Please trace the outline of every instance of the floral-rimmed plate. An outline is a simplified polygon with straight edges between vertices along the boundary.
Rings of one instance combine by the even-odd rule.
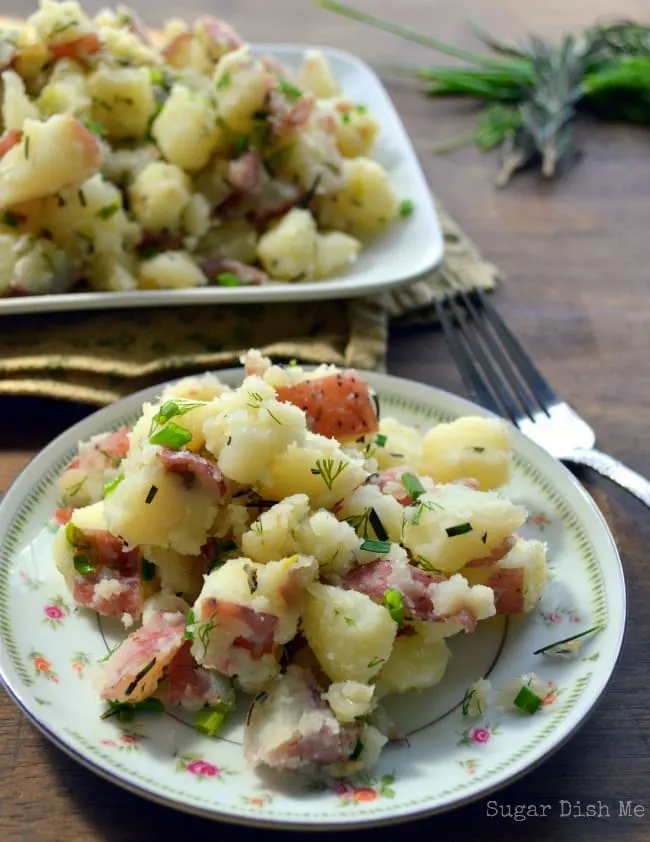
[[[240,747],[245,704],[220,738],[208,740],[176,716],[143,717],[124,725],[99,718],[102,708],[93,689],[91,666],[116,641],[116,628],[82,609],[75,609],[51,560],[52,527],[48,525],[57,500],[56,478],[73,454],[78,440],[133,421],[142,403],[160,389],[153,388],[105,408],[66,431],[33,460],[13,484],[0,507],[0,675],[10,695],[34,723],[59,747],[94,771],[120,785],[155,801],[200,815],[251,825],[314,829],[390,823],[442,811],[483,796],[531,769],[569,738],[595,705],[611,676],[621,646],[625,621],[625,588],[621,565],[612,536],[594,503],[566,469],[513,429],[514,473],[506,494],[532,512],[522,534],[548,541],[552,581],[537,613],[527,618],[487,620],[475,634],[450,639],[453,656],[446,678],[437,688],[391,700],[389,710],[408,738],[386,748],[374,776],[327,783],[307,777],[286,780],[260,775],[247,767]],[[423,427],[462,415],[488,413],[467,401],[428,387],[392,377],[370,373],[364,375],[379,395],[383,413]],[[530,718],[489,708],[485,716],[476,720],[463,717],[459,706],[468,685],[487,674],[495,686],[529,670],[555,685],[544,706]],[[535,649],[598,624],[603,628],[573,661],[560,661],[532,655]],[[234,370],[219,374],[227,382],[236,383],[242,372]]]

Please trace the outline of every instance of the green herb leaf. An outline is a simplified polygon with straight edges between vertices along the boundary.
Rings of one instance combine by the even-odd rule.
[[[374,508],[370,508],[369,521],[379,541],[388,541],[389,536],[379,516]]]
[[[65,535],[66,539],[71,546],[78,548],[88,549],[90,546],[90,541],[83,531],[76,526],[72,521],[69,521],[65,528]]]
[[[387,541],[365,539],[361,545],[360,549],[364,551],[384,554],[389,552],[391,548],[391,543]]]
[[[602,627],[598,624],[588,629],[575,635],[568,637],[547,645],[533,652],[534,655],[542,654],[547,655],[561,655],[570,654],[572,647],[569,645],[587,636],[601,631]]]
[[[193,640],[193,633],[189,628],[195,624],[195,616],[194,611],[191,607],[187,614],[185,628],[183,636],[183,640]]]
[[[514,706],[523,712],[530,714],[535,713],[541,705],[543,700],[526,686],[522,686],[513,701]]]
[[[388,610],[392,618],[400,628],[403,624],[404,618],[404,606],[402,594],[397,589],[389,589],[384,592],[383,604]]]
[[[409,473],[402,474],[402,483],[406,489],[410,497],[413,501],[417,501],[420,496],[426,492],[426,490],[417,476]]]
[[[91,575],[95,573],[95,568],[87,555],[79,554],[75,554],[73,557],[74,570],[81,575]]]
[[[196,730],[210,737],[214,737],[222,728],[231,709],[225,705],[216,705],[202,709],[196,716],[193,726]]]
[[[110,495],[124,479],[124,475],[120,474],[110,481],[104,485],[103,492],[103,496],[104,498]]]
[[[192,433],[174,422],[168,422],[166,425],[149,437],[149,443],[175,450],[180,449],[191,441],[193,437]]]
[[[466,534],[472,531],[472,527],[470,523],[466,522],[467,523],[458,524],[448,528],[445,530],[448,537],[453,537],[461,535]]]
[[[387,442],[387,436],[384,434],[377,434],[375,438],[375,443],[377,447],[379,447],[384,448]]]
[[[240,280],[236,274],[230,273],[221,273],[216,276],[216,281],[217,285],[221,286],[230,287],[236,287],[240,285]]]
[[[287,97],[290,101],[294,102],[298,100],[303,94],[302,90],[285,80],[280,80],[278,83],[278,90]]]
[[[316,468],[310,470],[312,475],[320,475],[330,492],[335,481],[343,472],[348,466],[348,462],[341,460],[337,462],[333,459],[322,459],[315,462]]]
[[[413,201],[409,199],[405,199],[400,202],[398,209],[398,214],[400,218],[405,219],[409,217],[413,214],[415,209],[415,205]]]
[[[160,700],[152,697],[136,703],[108,701],[109,708],[99,717],[104,720],[114,716],[119,722],[124,723],[132,721],[137,713],[155,713],[164,712],[164,706]]]
[[[231,74],[225,71],[219,78],[216,82],[215,86],[217,90],[224,90],[228,88],[231,84],[232,80]]]
[[[117,200],[111,204],[101,208],[97,211],[95,215],[103,220],[107,220],[117,213],[121,208],[121,202]]]
[[[156,567],[155,564],[143,558],[141,562],[141,566],[140,577],[142,581],[150,581],[154,579]]]
[[[99,123],[92,120],[88,119],[84,121],[84,126],[90,131],[94,134],[101,138],[105,138],[107,133],[105,128]]]
[[[353,761],[357,760],[361,755],[364,749],[364,745],[361,740],[357,740],[353,751],[350,757],[350,760]]]
[[[125,695],[129,696],[133,693],[142,679],[149,673],[156,663],[156,658],[154,657],[137,673],[125,690]]]

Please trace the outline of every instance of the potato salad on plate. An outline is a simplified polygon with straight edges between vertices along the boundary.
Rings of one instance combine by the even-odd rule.
[[[296,74],[273,58],[258,57],[227,23],[204,15],[192,25],[173,19],[153,41],[131,10],[121,7],[89,17],[75,0],[41,0],[40,8],[22,25],[0,30],[0,77],[2,84],[0,152],[0,296],[60,293],[76,289],[123,292],[139,289],[166,289],[316,281],[344,275],[367,243],[381,235],[399,217],[413,212],[409,200],[398,201],[385,170],[371,156],[380,127],[364,105],[345,96],[322,52],[308,49]]]
[[[455,635],[471,635],[494,614],[527,614],[535,609],[547,585],[546,544],[517,536],[529,513],[496,490],[510,479],[510,453],[507,427],[501,420],[469,416],[422,432],[391,417],[381,418],[372,391],[357,372],[324,366],[313,371],[275,365],[254,350],[246,354],[243,382],[233,389],[213,375],[186,378],[167,386],[154,403],[145,403],[136,424],[79,443],[78,452],[60,477],[61,507],[55,513],[54,560],[77,606],[123,622],[125,639],[97,666],[97,691],[105,704],[104,717],[129,718],[141,711],[185,710],[203,734],[218,735],[241,693],[253,696],[244,729],[244,752],[251,765],[279,770],[319,769],[335,777],[372,769],[393,732],[382,705],[384,698],[432,687],[444,680],[450,656],[447,640]]]

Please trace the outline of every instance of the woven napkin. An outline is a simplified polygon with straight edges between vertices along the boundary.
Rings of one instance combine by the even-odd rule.
[[[497,268],[483,260],[472,243],[442,209],[438,208],[445,241],[445,256],[440,266],[427,276],[379,297],[342,301],[139,309],[5,316],[0,317],[0,394],[43,396],[103,406],[150,385],[185,374],[239,365],[240,355],[251,346],[274,358],[295,359],[308,363],[327,363],[363,369],[382,369],[385,359],[389,319],[403,324],[435,322],[434,302],[455,289],[492,288],[499,278]]]

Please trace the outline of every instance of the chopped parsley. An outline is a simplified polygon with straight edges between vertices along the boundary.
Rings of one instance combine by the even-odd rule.
[[[398,215],[403,219],[409,218],[414,213],[415,207],[414,202],[409,199],[405,199],[400,202],[398,209]]]
[[[365,539],[361,545],[360,549],[364,551],[384,554],[389,552],[392,544],[388,541]]]
[[[322,459],[315,462],[316,468],[311,469],[311,474],[321,476],[327,488],[331,491],[336,480],[348,466],[348,462],[341,460],[337,462],[333,459]]]
[[[278,83],[278,90],[292,102],[295,102],[302,97],[303,93],[302,90],[285,80],[280,80]]]
[[[104,220],[108,220],[118,212],[121,208],[121,203],[119,199],[112,203],[101,208],[96,212],[96,216]]]
[[[2,218],[2,223],[6,226],[14,228],[18,226],[19,222],[18,216],[11,210],[8,210],[3,213]]]
[[[216,705],[205,708],[198,712],[194,721],[193,726],[196,730],[210,737],[214,737],[222,728],[230,711],[229,707],[225,705]]]
[[[115,716],[118,722],[124,723],[132,721],[137,713],[153,713],[164,712],[164,707],[161,700],[151,697],[137,703],[108,701],[109,708],[99,717],[103,720]]]
[[[459,524],[446,528],[445,530],[448,537],[454,537],[466,534],[472,531],[472,525],[468,522],[463,523]]]
[[[408,492],[413,501],[417,501],[420,496],[426,492],[426,490],[417,476],[409,473],[402,474],[402,483]]]
[[[158,486],[152,485],[149,490],[146,497],[145,502],[147,505],[152,503],[156,496],[158,492]]]
[[[179,417],[196,408],[205,405],[205,401],[195,401],[179,398],[166,401],[154,416],[149,432],[149,441],[153,444],[159,444],[177,449],[192,439],[192,434],[187,430],[172,422],[172,418]],[[162,440],[154,440],[154,437],[162,435]],[[170,440],[181,444],[166,444]],[[157,430],[158,426],[162,428]]]
[[[400,628],[403,625],[404,619],[404,606],[402,594],[398,590],[390,588],[384,592],[383,604],[388,610],[392,619],[393,619]]]
[[[235,287],[240,285],[240,281],[236,274],[230,273],[221,273],[216,276],[215,280],[217,285],[227,287]]]
[[[141,564],[141,568],[140,575],[141,581],[150,581],[154,579],[155,573],[155,564],[143,558]]]

